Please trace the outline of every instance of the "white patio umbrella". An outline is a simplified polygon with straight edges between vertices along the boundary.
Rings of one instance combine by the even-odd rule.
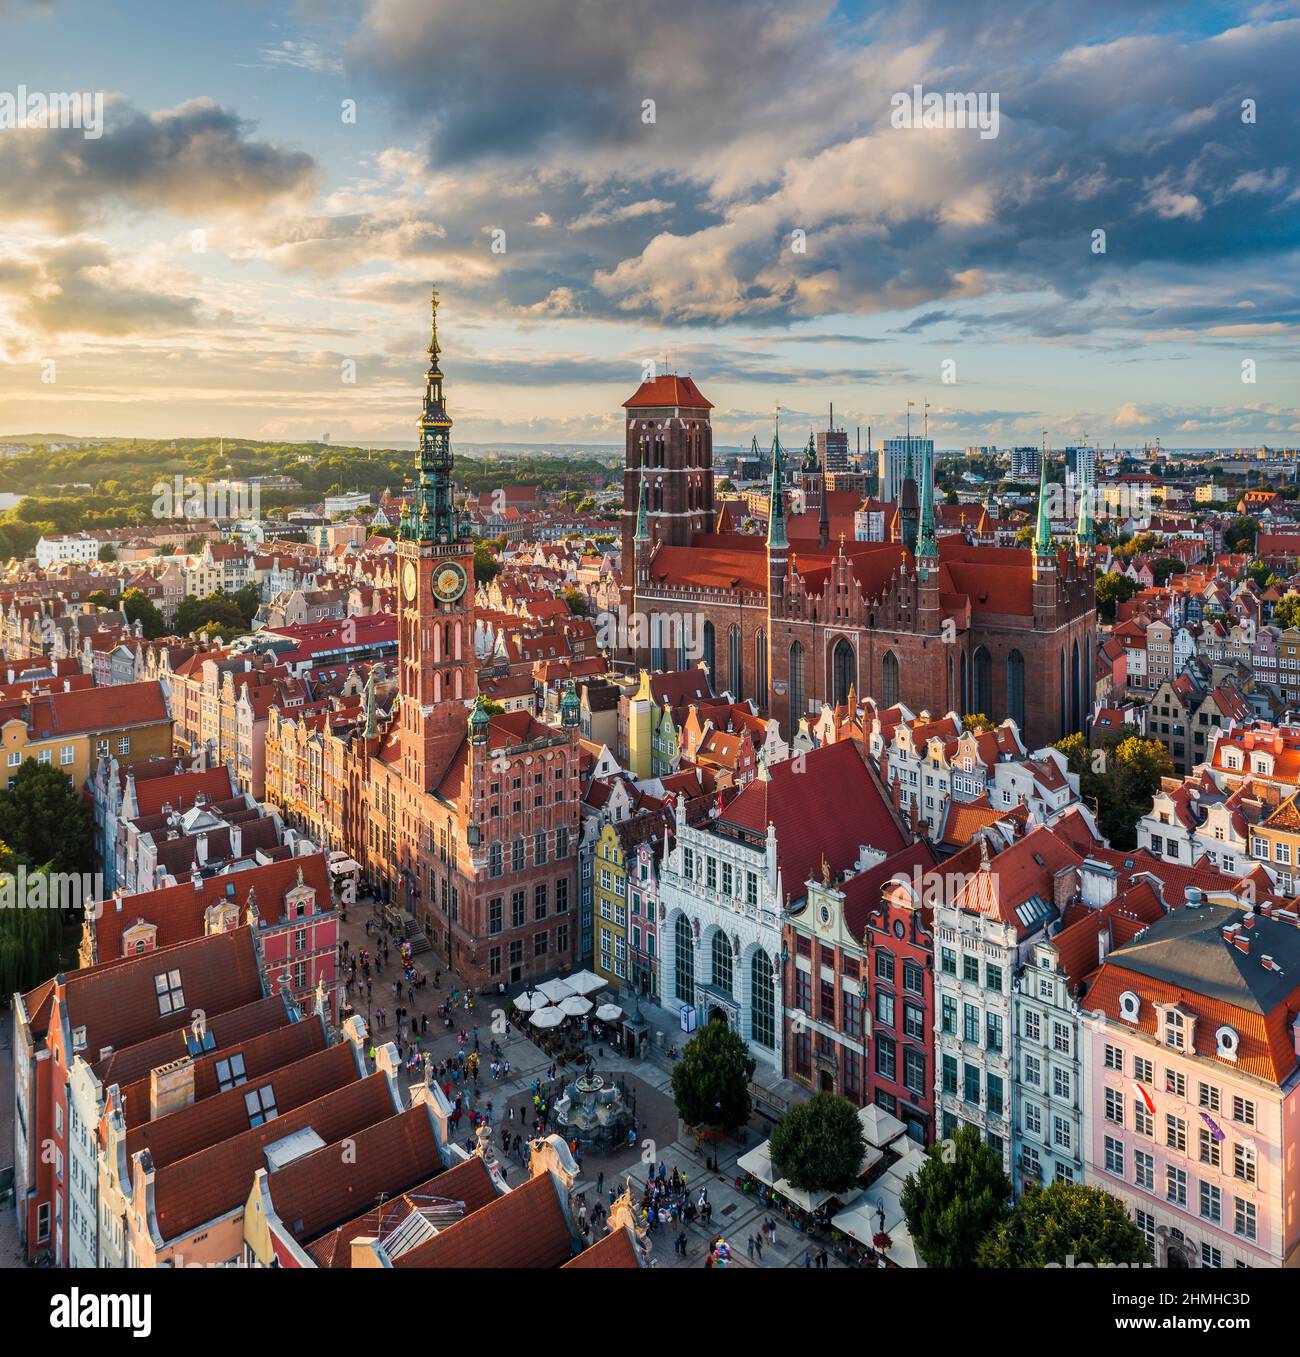
[[[514,1004],[521,1012],[531,1012],[548,1006],[550,1002],[548,997],[536,990],[530,991],[526,990],[514,999]]]
[[[596,1019],[603,1022],[614,1022],[623,1018],[624,1012],[620,1006],[612,1003],[606,1003],[597,1008],[595,1014]]]
[[[530,1020],[531,1024],[536,1027],[546,1029],[557,1027],[563,1023],[565,1016],[557,1007],[551,1006],[534,1011]]]
[[[608,982],[597,974],[588,970],[580,970],[567,977],[565,982],[574,993],[587,996],[607,987]]]
[[[565,979],[556,978],[545,982],[537,987],[538,991],[547,997],[551,1002],[556,1003],[575,992]]]
[[[571,995],[561,1000],[556,1006],[565,1016],[577,1017],[585,1015],[593,1009],[592,1001],[578,995]]]

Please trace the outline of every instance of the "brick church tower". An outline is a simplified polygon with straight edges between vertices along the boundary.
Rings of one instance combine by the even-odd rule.
[[[709,531],[714,523],[711,405],[690,377],[667,375],[645,381],[624,404],[626,415],[626,443],[622,529],[622,606],[628,619],[635,615],[636,535],[644,482],[644,520],[649,532],[649,545],[689,546],[695,533]]]
[[[433,293],[429,358],[420,426],[420,458],[416,499],[401,519],[398,549],[398,663],[402,772],[407,782],[428,791],[436,787],[465,737],[467,712],[477,693],[473,632],[473,552],[468,523],[458,518],[451,497],[450,419],[444,403],[437,331],[437,293]]]

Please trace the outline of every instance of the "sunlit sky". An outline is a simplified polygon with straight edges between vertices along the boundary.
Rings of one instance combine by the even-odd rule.
[[[713,404],[719,444],[770,439],[774,407],[799,441],[833,401],[838,421],[880,437],[901,432],[907,401],[930,402],[930,432],[942,447],[1049,441],[1212,446],[1300,444],[1300,165],[1300,3],[1181,5],[1107,0],[1011,6],[968,0],[843,6],[820,0],[367,0],[357,3],[0,2],[0,92],[86,90],[104,94],[104,132],[0,128],[0,434],[217,435],[409,444],[415,433],[431,285],[437,285],[453,437],[466,442],[621,443],[622,408],[648,361],[693,375]],[[927,91],[997,93],[1000,130],[892,127],[889,96],[919,84]]]

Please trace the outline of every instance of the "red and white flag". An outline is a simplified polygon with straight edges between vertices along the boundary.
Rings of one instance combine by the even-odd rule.
[[[1154,1102],[1150,1094],[1143,1084],[1134,1080],[1131,1085],[1136,1093],[1144,1103],[1149,1114],[1154,1116],[1156,1111]]]

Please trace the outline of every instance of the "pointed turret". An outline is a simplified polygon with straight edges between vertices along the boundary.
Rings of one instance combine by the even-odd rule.
[[[923,558],[937,558],[938,552],[935,530],[935,516],[933,474],[928,444],[923,451],[920,514],[916,552],[917,556]]]
[[[911,443],[908,439],[904,475],[899,495],[899,505],[898,509],[903,546],[908,550],[915,553],[917,542],[919,510]]]
[[[639,473],[639,484],[637,522],[634,540],[639,543],[649,542],[650,538],[648,519],[645,478],[645,469],[643,466]]]
[[[579,725],[581,706],[574,679],[570,678],[567,683],[560,705],[561,722],[563,726],[572,728]]]
[[[450,449],[450,431],[452,424],[445,407],[442,385],[444,379],[439,366],[440,349],[437,332],[438,295],[435,289],[431,295],[431,336],[428,348],[429,364],[425,376],[425,391],[420,422],[420,454],[415,506],[404,535],[423,541],[449,543],[461,540],[464,523],[457,517],[451,494],[452,455]]]
[[[488,737],[490,718],[483,696],[480,692],[476,698],[468,723],[470,740],[474,743],[485,743]]]
[[[1034,542],[1034,548],[1037,555],[1047,555],[1052,549],[1052,535],[1048,510],[1046,468],[1047,464],[1047,454],[1044,448],[1040,463],[1040,481]]]
[[[782,456],[778,433],[774,436],[772,448],[772,467],[767,544],[769,548],[788,548]]]

